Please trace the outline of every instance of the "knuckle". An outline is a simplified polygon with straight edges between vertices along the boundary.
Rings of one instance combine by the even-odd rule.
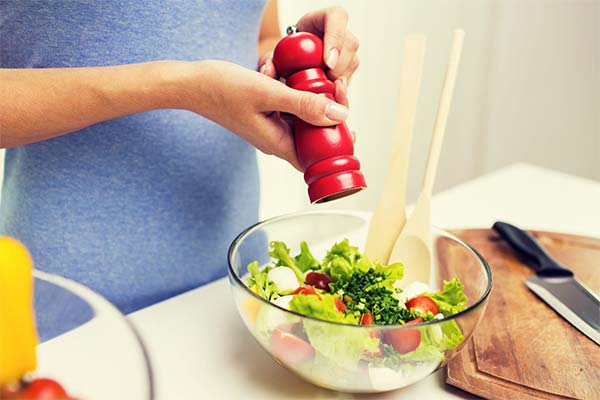
[[[298,106],[300,117],[308,117],[314,115],[316,110],[316,103],[314,97],[309,93],[303,93],[299,98],[299,104]]]
[[[345,38],[343,33],[339,31],[333,31],[328,34],[331,41],[337,45],[340,45],[344,42]]]

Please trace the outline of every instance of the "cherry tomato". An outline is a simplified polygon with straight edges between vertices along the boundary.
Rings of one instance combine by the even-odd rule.
[[[373,317],[371,312],[367,312],[362,315],[360,322],[361,325],[373,325]],[[365,355],[370,358],[378,358],[382,356],[383,352],[380,343],[379,349],[375,352],[367,352]],[[374,330],[370,332],[370,337],[380,339],[380,335],[378,331]]]
[[[429,297],[421,295],[411,299],[406,302],[406,308],[410,310],[410,309],[414,309],[419,312],[422,313],[430,312],[435,315],[439,313],[439,309],[434,300]]]
[[[32,381],[26,386],[22,392],[20,399],[25,400],[66,400],[70,399],[63,387],[59,383],[54,380],[45,378],[39,378]]]
[[[362,325],[372,325],[373,323],[373,318],[372,313],[368,312],[362,315],[360,323]]]
[[[299,287],[293,292],[293,294],[312,295],[316,295],[320,300],[320,295],[316,292],[314,287],[310,285],[303,285]]]
[[[402,354],[414,351],[419,346],[421,338],[421,332],[417,329],[409,329],[403,328],[401,329],[389,330],[384,333],[384,341],[389,344],[398,352]],[[406,323],[408,325],[417,324],[423,322],[422,318],[418,317]]]
[[[314,271],[307,274],[305,279],[307,283],[315,287],[315,288],[323,290],[327,292],[331,291],[329,285],[332,281],[331,277],[324,273],[314,272]]]
[[[0,399],[17,399],[21,392],[20,384],[18,383],[14,383],[16,384],[11,384],[0,387]]]
[[[270,341],[274,356],[279,360],[287,364],[294,364],[310,360],[314,357],[315,351],[313,347],[306,341],[293,334],[278,328],[275,328]]]
[[[347,310],[347,306],[344,303],[339,297],[335,297],[335,300],[334,300],[337,310],[341,312],[345,312]]]

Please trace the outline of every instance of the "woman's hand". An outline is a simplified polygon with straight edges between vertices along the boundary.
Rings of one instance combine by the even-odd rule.
[[[329,69],[326,74],[336,83],[336,100],[342,104],[348,106],[347,91],[347,86],[353,74],[360,64],[357,54],[359,43],[358,39],[347,29],[348,16],[346,10],[341,7],[333,7],[327,9],[311,12],[302,17],[297,24],[298,31],[304,31],[313,33],[323,38],[324,44],[324,51],[323,58]],[[272,51],[259,59],[259,72],[274,78],[278,75],[272,60]]]
[[[286,160],[299,170],[303,171],[295,152],[294,143],[289,124],[280,117],[280,111],[293,114],[314,125],[325,126],[337,124],[346,119],[348,112],[346,107],[319,95],[289,88],[277,80],[229,62],[209,60],[191,63],[191,69],[186,72],[182,88],[183,108],[193,111],[223,126],[249,142],[264,153],[274,155]]]

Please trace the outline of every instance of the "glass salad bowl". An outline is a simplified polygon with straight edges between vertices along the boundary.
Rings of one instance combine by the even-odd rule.
[[[143,344],[134,328],[119,310],[106,299],[85,286],[74,281],[38,270],[34,270],[34,306],[39,343],[37,347],[37,369],[28,375],[28,379],[47,378],[55,380],[61,384],[70,396],[81,400],[108,399],[115,398],[149,400],[153,399],[153,382],[150,364]]]
[[[290,254],[299,254],[301,241],[306,241],[316,259],[321,261],[332,245],[346,238],[363,252],[369,224],[369,214],[349,211],[314,211],[281,216],[258,223],[241,233],[233,242],[229,251],[229,276],[236,306],[247,328],[257,341],[277,362],[313,384],[342,392],[365,393],[381,392],[405,387],[426,377],[445,365],[464,345],[483,316],[492,284],[490,267],[477,251],[455,236],[440,229],[432,228],[433,262],[429,286],[432,291],[442,290],[443,282],[456,277],[462,282],[467,300],[465,309],[453,315],[416,324],[396,325],[351,325],[317,319],[288,310],[261,297],[248,288],[248,265],[257,260],[260,266],[270,264],[269,241],[284,241],[290,248]]]

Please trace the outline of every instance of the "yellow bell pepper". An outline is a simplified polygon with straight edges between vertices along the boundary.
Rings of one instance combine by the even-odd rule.
[[[0,386],[16,381],[26,373],[36,369],[36,351],[37,337],[33,307],[33,262],[25,246],[13,238],[0,235]]]

